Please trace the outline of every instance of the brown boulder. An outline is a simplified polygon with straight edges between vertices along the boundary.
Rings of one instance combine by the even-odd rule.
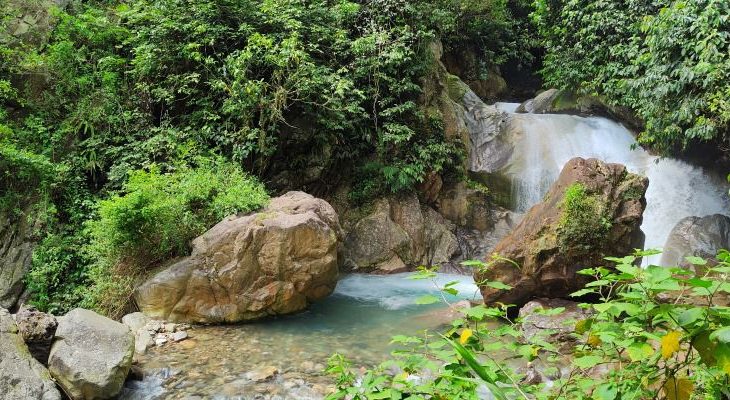
[[[341,262],[343,269],[387,274],[406,271],[421,265],[441,265],[448,262],[457,251],[458,247],[452,224],[429,206],[422,205],[414,193],[377,200],[369,213],[349,227],[341,253],[342,257]]]
[[[328,296],[335,288],[338,272],[337,252],[338,240],[342,235],[337,215],[329,203],[302,192],[290,192],[272,200],[269,206],[260,212],[242,216],[230,216],[193,241],[192,254],[163,269],[138,288],[135,293],[135,299],[141,311],[152,318],[178,322],[214,323],[245,321],[272,315],[292,313],[303,310],[311,302]]]
[[[558,179],[551,187],[543,202],[532,207],[513,231],[494,248],[493,253],[501,256],[492,260],[488,268],[475,274],[475,281],[500,281],[511,286],[511,290],[501,290],[483,285],[481,291],[486,303],[500,303],[522,305],[532,299],[542,297],[555,298],[564,297],[582,288],[588,281],[588,277],[576,273],[580,270],[605,264],[603,257],[625,255],[642,246],[644,237],[639,228],[646,203],[644,195],[648,185],[648,179],[628,172],[623,165],[606,163],[596,159],[574,158],[565,165]]]

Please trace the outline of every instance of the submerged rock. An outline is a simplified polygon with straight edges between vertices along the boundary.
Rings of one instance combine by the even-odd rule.
[[[695,256],[712,260],[720,249],[730,249],[730,217],[720,214],[716,214],[703,217],[692,216],[679,220],[670,233],[664,246],[661,258],[660,265],[665,266],[678,266],[689,267],[684,257]]]
[[[60,318],[55,340],[49,358],[49,369],[51,374],[68,395],[74,399],[105,399],[112,398],[120,392],[131,366],[134,347],[134,337],[127,326],[85,309],[75,309]]]
[[[47,364],[50,350],[58,324],[56,318],[52,315],[41,312],[33,307],[27,307],[23,306],[18,312],[15,317],[18,327],[19,332],[28,346],[30,351],[34,358],[43,364]]]
[[[191,255],[163,269],[135,290],[135,300],[141,311],[152,318],[178,322],[212,323],[246,321],[272,315],[293,313],[305,309],[309,303],[328,296],[335,288],[338,272],[337,246],[341,231],[337,215],[327,202],[302,192],[291,192],[271,200],[270,206],[260,212],[242,216],[229,216],[194,241]]]
[[[532,299],[542,297],[557,298],[566,296],[580,289],[589,281],[588,277],[576,274],[578,270],[603,265],[605,256],[621,256],[643,246],[643,235],[639,228],[646,203],[644,196],[648,185],[647,178],[629,173],[623,165],[606,163],[596,159],[574,158],[565,165],[557,181],[552,185],[543,202],[532,207],[513,231],[496,245],[493,251],[502,258],[491,260],[489,269],[475,273],[475,281],[500,281],[511,286],[511,290],[500,290],[485,285],[480,288],[485,301],[489,304],[497,302],[508,304],[522,305]],[[572,189],[570,206],[566,206],[564,199],[569,188]]]
[[[22,338],[18,332],[18,328],[13,318],[7,310],[0,308],[0,397],[4,399],[43,400],[60,400],[61,396],[54,383],[48,371],[36,360],[32,357]]]

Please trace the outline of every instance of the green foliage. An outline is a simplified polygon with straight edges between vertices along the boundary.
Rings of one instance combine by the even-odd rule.
[[[558,227],[561,243],[568,245],[579,243],[583,243],[588,246],[599,243],[606,235],[611,227],[611,222],[604,214],[603,206],[595,195],[588,194],[586,187],[579,183],[575,183],[566,189],[561,207],[561,214]]]
[[[463,144],[445,139],[439,115],[421,110],[421,84],[434,67],[427,44],[440,37],[448,49],[485,45],[481,62],[486,68],[523,55],[502,44],[518,39],[510,5],[503,1],[479,3],[468,0],[284,1],[220,0],[116,1],[73,2],[64,10],[53,10],[51,29],[33,41],[1,40],[0,57],[0,205],[17,211],[26,199],[48,199],[43,215],[48,233],[38,248],[29,282],[40,307],[61,312],[79,299],[77,288],[93,284],[98,289],[109,265],[144,259],[149,265],[183,251],[192,232],[199,232],[225,213],[248,208],[232,198],[252,193],[223,193],[218,185],[243,188],[242,182],[220,181],[200,174],[196,159],[216,154],[259,177],[288,187],[327,183],[329,176],[355,171],[365,179],[356,181],[363,202],[382,194],[412,190],[428,173],[452,174],[461,167]],[[0,1],[0,27],[4,30],[20,15],[16,2]],[[127,293],[130,283],[121,278],[109,283],[109,292]],[[182,204],[187,211],[173,227],[171,209]],[[173,182],[180,188],[171,195],[159,182]],[[93,233],[97,245],[93,252],[84,244]],[[153,219],[166,229],[152,232]],[[294,171],[290,180],[273,179]],[[140,236],[133,229],[145,230]]]
[[[551,339],[556,330],[545,329],[527,337],[523,332],[520,319],[509,319],[506,305],[495,307],[481,305],[461,310],[463,317],[454,321],[442,336],[426,332],[419,337],[399,336],[392,338],[401,348],[393,353],[391,359],[373,369],[355,372],[344,358],[336,354],[330,361],[330,371],[337,378],[337,391],[328,399],[417,398],[467,399],[485,398],[488,390],[496,399],[691,399],[728,399],[730,394],[730,308],[726,304],[730,294],[730,252],[720,251],[716,265],[692,256],[688,261],[706,269],[701,276],[683,268],[651,266],[639,269],[635,264],[640,257],[657,253],[649,251],[621,258],[606,258],[614,266],[580,271],[596,280],[574,296],[592,293],[601,301],[579,306],[593,311],[588,319],[564,321],[576,345],[560,346]],[[556,377],[550,382],[526,383],[527,372],[537,366],[542,374]],[[564,308],[540,311],[545,316],[560,316]],[[434,272],[423,271],[417,277],[428,279]],[[470,262],[474,266],[487,269],[490,264]],[[444,292],[452,293],[454,287],[443,287]]]
[[[5,142],[0,137],[0,211],[8,212],[13,215],[20,215],[24,207],[37,202],[46,202],[55,177],[55,166],[45,157],[25,150],[19,149],[13,144]]]
[[[94,207],[97,218],[78,221],[75,225],[83,225],[83,229],[67,230],[47,236],[34,251],[32,270],[26,280],[29,288],[34,294],[34,303],[42,309],[60,313],[80,304],[116,317],[127,309],[134,284],[152,267],[166,260],[189,253],[189,242],[226,216],[233,214],[251,212],[266,204],[268,196],[262,184],[244,173],[237,166],[222,160],[197,159],[195,168],[185,166],[163,173],[158,166],[130,172],[128,179],[120,193],[99,201]]]
[[[730,111],[727,100],[730,87],[730,3],[721,0],[677,1],[659,0],[604,1],[586,0],[573,1],[537,0],[534,16],[546,49],[543,73],[548,85],[601,96],[611,104],[631,107],[645,122],[645,130],[638,140],[666,152],[696,141],[727,142],[730,125]]]
[[[87,226],[91,242],[87,250],[98,263],[92,271],[92,279],[96,286],[87,301],[95,307],[112,315],[117,315],[118,307],[128,304],[120,295],[130,295],[134,279],[144,275],[148,268],[173,257],[188,254],[191,240],[228,215],[251,212],[265,205],[268,199],[265,189],[259,182],[243,173],[234,165],[221,161],[200,160],[198,168],[182,168],[170,173],[161,173],[158,167],[131,172],[122,194],[100,201],[98,207],[99,219],[90,221]]]

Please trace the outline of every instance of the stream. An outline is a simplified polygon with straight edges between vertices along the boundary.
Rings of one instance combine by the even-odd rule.
[[[191,339],[150,350],[138,359],[146,374],[142,382],[128,382],[120,399],[321,399],[331,387],[333,379],[324,373],[328,358],[335,352],[345,355],[356,366],[375,366],[394,348],[389,344],[392,337],[399,334],[417,335],[425,330],[437,329],[456,317],[443,304],[415,305],[416,299],[427,294],[439,295],[436,286],[452,281],[460,281],[455,287],[460,293],[456,296],[446,295],[449,302],[478,298],[478,290],[470,276],[441,274],[433,280],[412,280],[410,272],[385,276],[354,274],[342,276],[334,293],[323,302],[315,303],[304,313],[252,323],[226,326],[198,326],[189,331]],[[272,367],[279,371],[274,378],[261,383],[250,378],[249,372]]]
[[[121,399],[321,399],[332,387],[332,378],[324,373],[327,360],[333,353],[341,353],[358,366],[372,366],[382,361],[393,348],[388,342],[396,334],[414,335],[441,327],[453,318],[444,305],[415,305],[415,300],[422,295],[438,293],[433,282],[409,279],[409,274],[384,275],[343,275],[333,295],[301,314],[246,324],[214,327],[199,326],[189,331],[191,338],[179,343],[151,349],[138,359],[146,378],[140,382],[128,382]],[[714,213],[728,213],[729,206],[726,185],[722,177],[675,159],[661,159],[636,146],[634,136],[623,125],[604,118],[541,114],[514,114],[517,104],[497,103],[497,107],[521,128],[511,144],[514,150],[499,173],[509,178],[513,210],[523,212],[540,201],[567,161],[574,157],[595,157],[607,161],[625,164],[631,172],[647,175],[650,181],[642,229],[646,235],[646,248],[662,247],[672,227],[682,218],[693,215],[702,216]],[[449,300],[478,298],[478,291],[470,276],[440,274],[437,280],[441,283],[457,280],[460,295]],[[260,370],[278,371],[272,379],[258,382],[249,373]]]

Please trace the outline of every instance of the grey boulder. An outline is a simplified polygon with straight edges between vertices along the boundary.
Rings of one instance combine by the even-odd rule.
[[[49,371],[68,395],[74,399],[107,399],[116,396],[121,390],[131,366],[134,348],[134,338],[129,328],[125,325],[84,309],[74,309],[59,320],[59,324],[49,358]]]
[[[32,357],[19,333],[15,321],[6,309],[0,309],[0,398],[6,399],[41,400],[60,400],[61,396],[47,370],[37,361]]]
[[[671,231],[665,244],[660,263],[664,266],[689,266],[684,257],[695,256],[710,259],[714,259],[719,249],[730,249],[730,216],[715,214],[703,217],[691,216],[679,221]]]

